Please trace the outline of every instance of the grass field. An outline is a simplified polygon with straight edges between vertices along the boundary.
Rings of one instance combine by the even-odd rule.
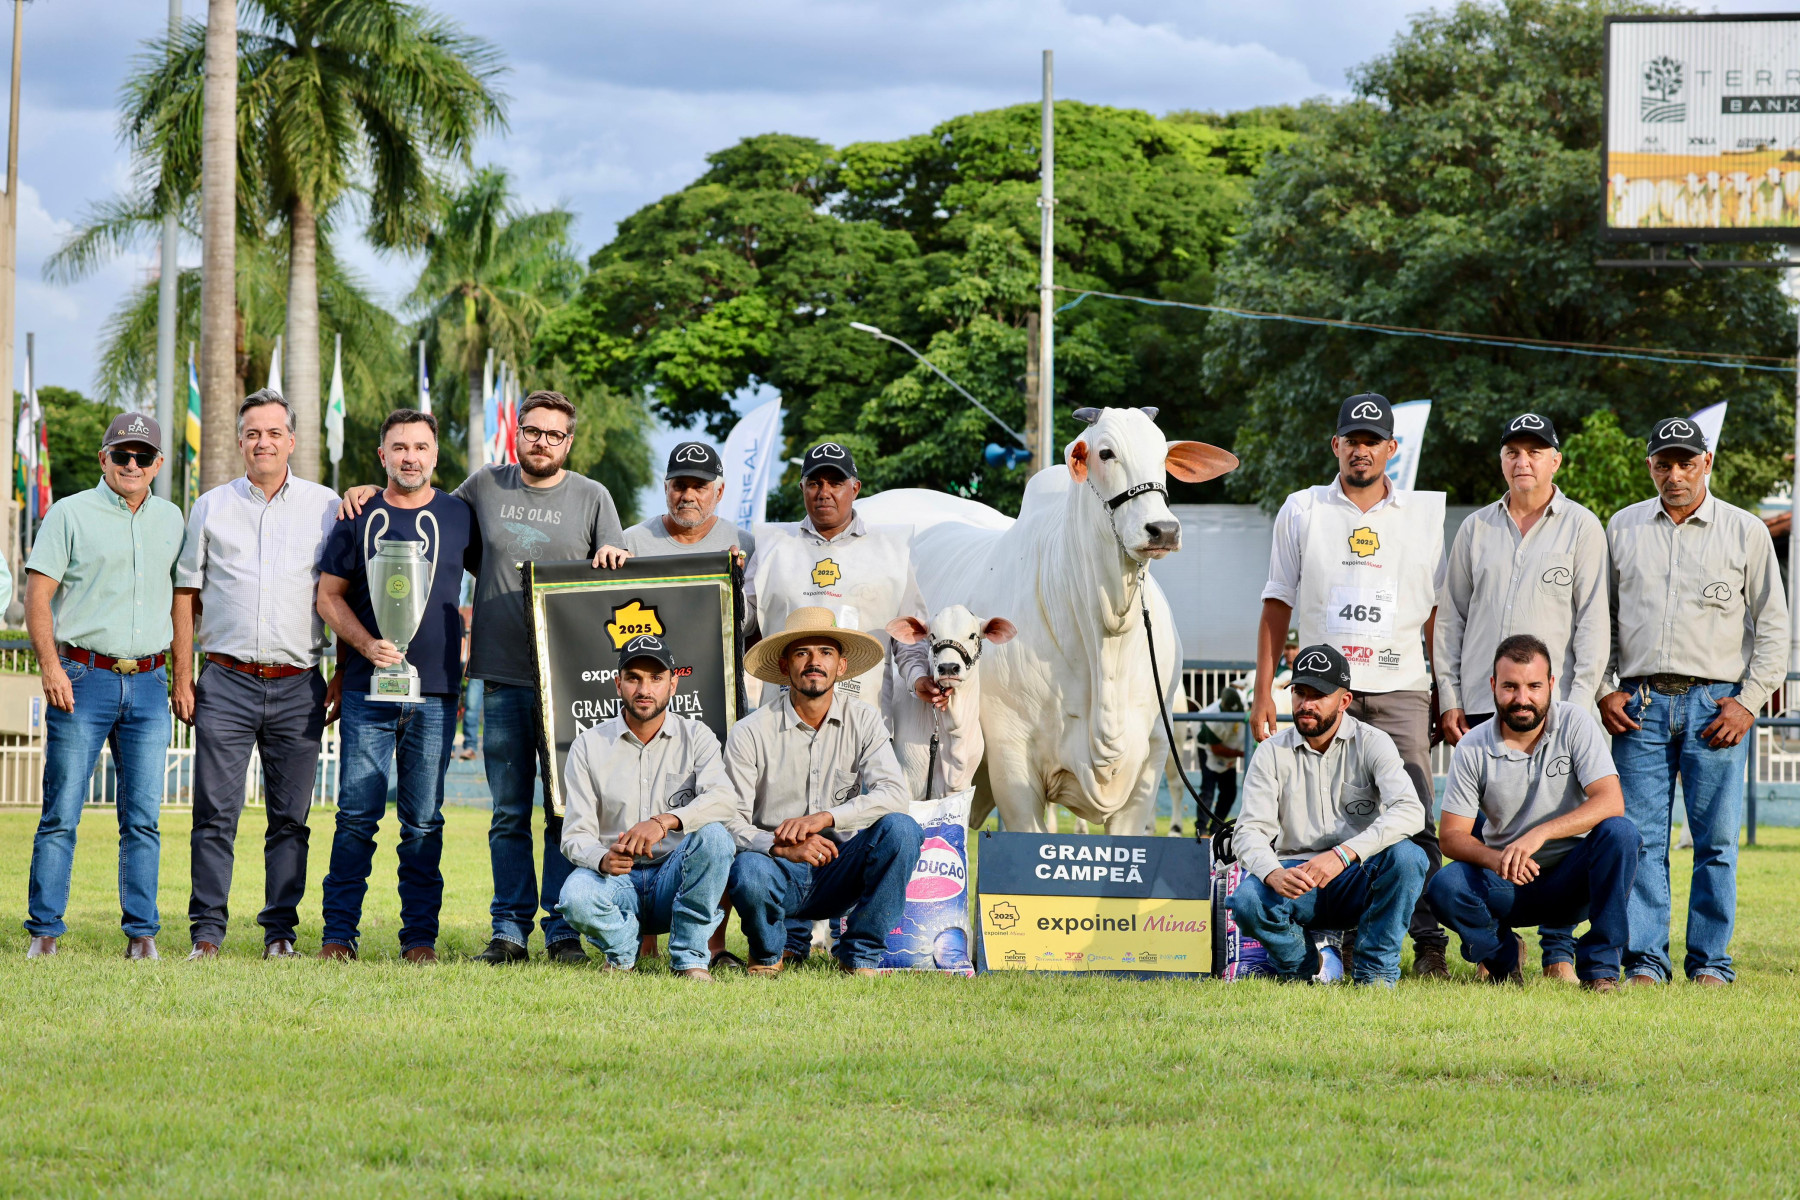
[[[28,964],[20,929],[34,813],[0,810],[0,871],[13,905],[0,939],[0,1194],[589,1196],[712,1195],[1198,1195],[1800,1193],[1800,984],[1800,831],[1772,830],[1742,857],[1737,986],[1717,991],[1682,985],[1603,997],[1536,981],[1520,991],[1473,983],[1403,984],[1394,993],[1239,984],[1022,977],[845,979],[823,969],[701,988],[658,972],[619,978],[536,963],[503,971],[454,960],[423,970],[398,963],[390,817],[360,964],[259,961],[260,809],[245,814],[227,955],[212,964],[186,964],[187,814],[171,810],[164,820],[162,963],[122,960],[110,813],[87,814],[64,954]],[[452,956],[479,951],[487,936],[486,812],[449,810],[445,931],[439,950]],[[318,893],[332,817],[318,814],[302,949],[318,948]]]

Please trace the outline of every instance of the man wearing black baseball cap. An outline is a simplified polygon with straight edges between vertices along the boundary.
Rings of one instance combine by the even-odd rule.
[[[912,566],[910,529],[866,525],[853,509],[862,484],[851,449],[838,441],[823,441],[809,448],[801,460],[801,494],[807,517],[797,524],[765,525],[746,573],[745,599],[753,618],[753,633],[783,629],[790,613],[799,608],[822,607],[831,611],[840,627],[863,630],[881,642],[885,660],[865,673],[839,681],[838,692],[874,705],[887,717],[895,683],[941,708],[948,698],[933,683],[928,644],[896,644],[886,632],[887,623],[899,617],[928,618]],[[772,702],[780,689],[764,688],[763,703]],[[891,657],[899,679],[892,679],[885,663]]]
[[[1351,668],[1351,716],[1390,735],[1413,781],[1425,818],[1415,837],[1434,870],[1440,859],[1429,808],[1433,792],[1429,759],[1431,670],[1427,658],[1437,598],[1445,577],[1443,548],[1444,494],[1399,489],[1387,477],[1387,466],[1396,451],[1393,408],[1384,396],[1365,391],[1342,401],[1331,446],[1339,469],[1334,481],[1288,495],[1276,520],[1259,634],[1251,729],[1260,741],[1275,733],[1276,711],[1273,689],[1276,663],[1291,625],[1297,625],[1302,644],[1327,644],[1341,651]],[[1447,937],[1427,904],[1420,903],[1411,923],[1417,975],[1447,977]]]
[[[1671,981],[1669,839],[1678,780],[1694,848],[1683,971],[1696,985],[1721,986],[1735,979],[1729,948],[1735,917],[1735,871],[1745,783],[1745,758],[1756,714],[1785,681],[1789,649],[1788,605],[1770,535],[1761,519],[1712,495],[1707,481],[1714,461],[1702,431],[1690,418],[1670,417],[1654,423],[1647,438],[1647,466],[1659,496],[1621,509],[1608,524],[1616,687],[1598,700],[1602,722],[1614,736],[1613,753],[1624,791],[1626,815],[1640,828],[1643,846],[1628,908],[1629,937],[1623,962],[1628,984],[1651,985]]]
[[[1350,715],[1352,667],[1336,646],[1321,643],[1301,648],[1290,677],[1294,723],[1263,743],[1251,760],[1232,844],[1246,875],[1229,901],[1239,925],[1263,944],[1279,976],[1333,982],[1342,972],[1313,944],[1312,930],[1357,930],[1354,982],[1393,985],[1399,979],[1402,936],[1424,887],[1429,863],[1425,851],[1407,839],[1424,827],[1425,810],[1390,736]]]
[[[755,551],[753,534],[717,514],[724,491],[724,468],[718,452],[705,442],[685,441],[671,449],[666,468],[664,486],[666,513],[652,516],[624,532],[624,547],[634,555],[647,556],[737,550],[745,559]]]

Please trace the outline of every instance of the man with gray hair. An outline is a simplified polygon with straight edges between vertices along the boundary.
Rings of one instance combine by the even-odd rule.
[[[293,409],[279,393],[265,388],[243,399],[237,412],[238,442],[246,473],[198,498],[189,516],[185,544],[175,572],[173,686],[174,714],[195,728],[189,919],[193,960],[217,956],[226,933],[236,830],[246,799],[246,776],[253,747],[260,757],[268,829],[265,839],[265,904],[260,916],[264,958],[294,958],[298,913],[306,882],[310,804],[325,721],[326,685],[318,668],[328,633],[313,604],[324,543],[335,519],[338,495],[321,484],[295,477],[287,465],[297,442]],[[192,668],[196,633],[206,661],[197,682]]]

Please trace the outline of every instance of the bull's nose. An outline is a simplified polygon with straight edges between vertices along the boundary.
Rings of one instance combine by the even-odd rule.
[[[1181,527],[1178,520],[1159,520],[1146,523],[1145,530],[1149,539],[1148,544],[1149,548],[1170,549],[1179,548]]]
[[[956,662],[946,662],[938,666],[937,671],[938,675],[943,676],[960,676],[961,664]]]

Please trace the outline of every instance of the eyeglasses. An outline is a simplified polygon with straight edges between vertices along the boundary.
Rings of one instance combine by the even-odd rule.
[[[123,467],[134,462],[138,467],[147,469],[154,465],[160,454],[155,451],[134,451],[119,449],[114,449],[109,452],[110,461],[115,465]]]
[[[547,430],[528,425],[519,427],[518,434],[524,441],[535,443],[541,441],[553,448],[561,446],[569,437],[569,433],[563,431]]]

